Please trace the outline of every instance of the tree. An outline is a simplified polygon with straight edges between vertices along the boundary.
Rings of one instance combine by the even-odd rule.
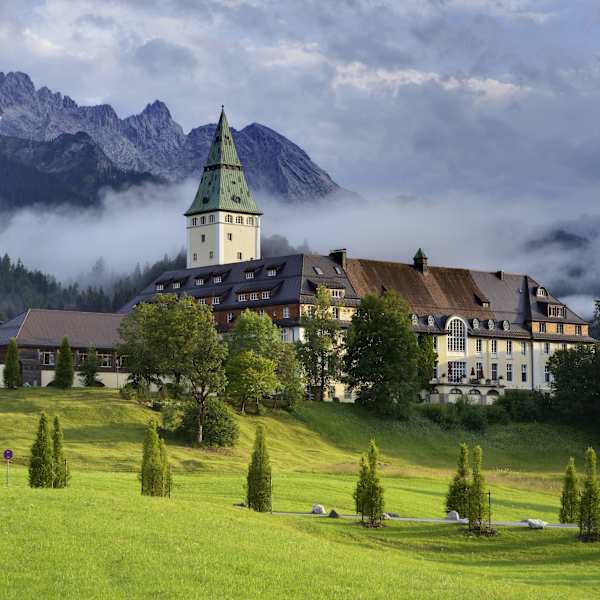
[[[554,353],[549,360],[549,366],[552,377],[552,402],[555,413],[572,420],[593,420],[600,423],[600,351],[598,346],[583,344],[567,350],[560,350]]]
[[[430,390],[431,386],[431,381],[438,358],[437,352],[435,350],[433,336],[428,334],[419,335],[418,342],[418,361],[417,366],[419,386],[421,390]]]
[[[60,423],[59,417],[55,415],[54,422],[54,426],[52,439],[53,443],[53,488],[64,488],[68,486],[70,477],[68,466],[64,451],[64,438],[62,429]]]
[[[469,449],[466,443],[461,443],[459,449],[457,471],[449,486],[445,506],[446,512],[455,511],[462,517],[468,516],[470,480]]]
[[[31,449],[31,455],[29,467],[29,483],[30,487],[39,488],[51,488],[53,485],[53,456],[52,441],[49,428],[48,417],[44,411],[40,417],[36,439]]]
[[[267,314],[259,314],[247,309],[241,313],[234,326],[227,335],[228,354],[230,358],[234,358],[239,354],[246,351],[251,351],[260,356],[277,361],[283,344],[278,328]]]
[[[239,438],[239,427],[231,409],[221,400],[215,397],[209,397],[206,403],[204,419],[204,424],[203,445],[209,447],[233,447]],[[193,440],[197,440],[197,412],[195,406],[188,404],[185,408],[181,425],[179,430],[189,435]]]
[[[597,541],[600,537],[600,488],[597,475],[597,460],[595,451],[590,447],[586,450],[585,459],[585,477],[583,478],[579,515],[579,520],[580,538],[585,541]]]
[[[172,295],[160,295],[155,301],[140,305],[124,318],[119,332],[124,342],[119,348],[119,353],[127,358],[127,364],[135,379],[161,385],[163,378],[189,389],[189,396],[182,401],[195,405],[197,417],[197,444],[202,445],[206,403],[209,396],[221,393],[225,389],[226,379],[224,365],[228,348],[221,342],[215,326],[211,307],[197,303],[192,297],[178,298]]]
[[[352,323],[347,335],[345,363],[348,384],[358,392],[358,402],[381,414],[404,417],[408,414],[411,402],[416,399],[420,386],[418,370],[418,348],[406,302],[394,292],[385,292],[383,296],[367,295],[363,298],[357,311],[352,319]]]
[[[472,479],[469,488],[469,508],[468,512],[469,526],[470,530],[482,531],[486,527],[485,522],[488,514],[485,490],[485,480],[482,468],[482,458],[483,454],[480,446],[476,446],[473,451]]]
[[[160,450],[161,472],[162,496],[170,497],[172,486],[172,476],[166,444],[163,439],[160,439]]]
[[[158,496],[164,495],[164,488],[163,479],[164,473],[160,442],[155,421],[151,420],[148,424],[145,435],[143,446],[143,452],[141,472],[141,495]]]
[[[98,373],[98,358],[97,351],[93,347],[88,349],[87,356],[80,368],[80,379],[85,387],[94,387],[98,385],[97,375]]]
[[[595,299],[595,309],[594,316],[590,330],[590,335],[596,338],[596,339],[600,339],[600,299]]]
[[[357,510],[361,515],[361,520],[367,519],[367,525],[374,527],[379,526],[383,522],[384,502],[384,492],[379,480],[378,467],[379,451],[374,440],[371,440],[366,455],[361,458],[359,474],[359,479],[354,494],[355,503]]]
[[[566,469],[561,497],[561,506],[559,514],[559,521],[562,523],[573,523],[577,522],[579,513],[580,496],[579,485],[575,465],[575,459],[571,457]]]
[[[315,298],[315,305],[310,308],[309,313],[301,317],[301,324],[304,329],[304,341],[297,343],[297,352],[311,395],[321,401],[325,399],[325,391],[340,373],[341,361],[340,328],[339,324],[332,316],[331,294],[326,287],[318,286]]]
[[[247,475],[247,506],[252,509],[258,512],[271,512],[272,498],[271,466],[266,444],[264,428],[261,424],[257,426],[254,447]]]
[[[69,345],[68,338],[65,336],[62,341],[58,353],[56,363],[54,384],[57,388],[68,389],[73,386],[74,376],[73,354]]]
[[[260,413],[262,401],[274,394],[278,388],[278,381],[276,375],[276,363],[272,360],[259,355],[249,350],[237,354],[229,363],[228,392],[231,398],[237,405],[243,414],[247,406],[252,405]]]
[[[282,405],[288,408],[294,408],[302,399],[304,394],[301,368],[297,356],[295,348],[292,344],[284,343],[279,354],[276,371],[280,386],[280,390],[279,394],[275,396],[276,401],[274,407],[277,407],[277,401],[281,400]]]
[[[4,372],[3,376],[4,380],[4,387],[11,389],[15,389],[21,385],[21,373],[19,361],[18,349],[16,340],[13,336],[9,342],[6,355]]]

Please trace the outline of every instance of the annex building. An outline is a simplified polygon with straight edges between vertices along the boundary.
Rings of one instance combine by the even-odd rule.
[[[508,389],[550,389],[549,358],[556,350],[583,343],[593,343],[587,323],[529,275],[479,271],[430,265],[426,254],[419,248],[411,264],[348,257],[345,249],[334,250],[327,256],[306,254],[261,258],[260,236],[262,215],[246,182],[224,110],[222,111],[196,196],[185,215],[187,238],[187,269],[165,272],[116,314],[32,309],[0,326],[0,364],[11,336],[17,338],[25,383],[32,385],[47,385],[53,378],[55,355],[63,336],[68,336],[79,364],[84,361],[88,347],[96,347],[100,357],[100,378],[106,386],[121,387],[128,377],[115,350],[119,341],[118,328],[123,317],[140,303],[150,301],[158,294],[186,295],[212,307],[219,330],[227,332],[245,308],[268,314],[281,331],[282,340],[292,343],[302,339],[301,316],[312,307],[318,286],[329,288],[332,300],[332,316],[347,328],[363,296],[392,290],[405,297],[411,309],[414,333],[432,335],[439,360],[432,378],[431,402],[450,402],[460,394],[485,405]],[[331,388],[329,396],[352,402],[352,395],[340,384]]]

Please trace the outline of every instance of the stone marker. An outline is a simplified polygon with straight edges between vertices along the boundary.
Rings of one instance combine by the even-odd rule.
[[[326,514],[326,511],[324,506],[319,504],[315,504],[312,508],[311,514],[322,515]]]
[[[459,521],[460,519],[459,513],[456,511],[452,510],[448,512],[446,518],[448,520],[455,521]]]

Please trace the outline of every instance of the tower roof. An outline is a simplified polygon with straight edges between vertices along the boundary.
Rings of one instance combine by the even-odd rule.
[[[247,184],[224,109],[222,109],[219,120],[197,192],[193,203],[185,214],[187,216],[219,210],[223,210],[253,214],[262,214],[258,208]]]

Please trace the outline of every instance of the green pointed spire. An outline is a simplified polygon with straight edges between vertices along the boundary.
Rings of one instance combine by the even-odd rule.
[[[247,184],[223,106],[221,113],[196,196],[191,206],[185,214],[187,216],[220,210],[261,215]]]

